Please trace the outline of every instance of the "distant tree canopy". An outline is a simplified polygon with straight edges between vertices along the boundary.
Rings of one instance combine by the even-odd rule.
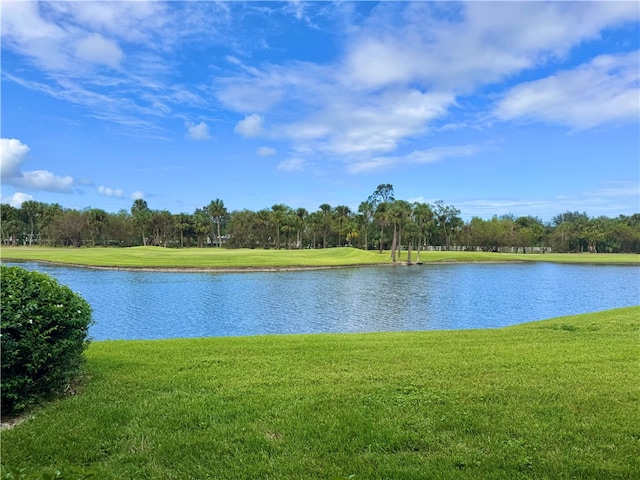
[[[257,211],[241,210],[229,212],[220,198],[190,213],[173,214],[165,210],[153,210],[141,199],[136,200],[130,209],[112,213],[92,208],[79,211],[34,201],[24,202],[20,208],[4,204],[0,206],[2,242],[6,245],[91,246],[123,246],[152,245],[181,248],[188,247],[266,248],[285,249],[320,248],[349,246],[366,249],[390,250],[393,259],[401,249],[422,250],[426,248],[524,252],[548,248],[556,252],[577,252],[640,253],[640,214],[615,217],[590,217],[584,212],[562,212],[546,223],[536,217],[507,215],[483,219],[476,216],[466,222],[461,219],[460,210],[439,200],[432,204],[421,202],[410,203],[395,197],[392,184],[382,184],[354,211],[346,205],[332,206],[324,202],[315,212],[280,204]]]

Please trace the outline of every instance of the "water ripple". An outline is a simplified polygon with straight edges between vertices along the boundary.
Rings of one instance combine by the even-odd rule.
[[[521,322],[640,304],[640,268],[633,266],[565,265],[545,263],[497,265],[490,264],[428,265],[289,272],[245,273],[178,273],[98,270],[61,267],[35,263],[19,263],[23,267],[48,273],[81,294],[92,305],[95,322],[90,332],[94,339],[136,339],[300,333],[397,331],[499,327]]]

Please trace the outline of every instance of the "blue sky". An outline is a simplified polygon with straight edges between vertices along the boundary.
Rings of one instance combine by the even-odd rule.
[[[393,184],[397,199],[433,202],[439,199],[460,209],[464,218],[497,214],[534,215],[546,220],[567,210],[610,216],[640,212],[640,8],[638,2],[352,2],[2,2],[2,130],[2,202],[18,205],[28,199],[75,208],[129,209],[136,198],[145,198],[150,208],[189,213],[220,197],[229,210],[269,208],[277,202],[314,211],[323,203],[357,208],[381,183]]]

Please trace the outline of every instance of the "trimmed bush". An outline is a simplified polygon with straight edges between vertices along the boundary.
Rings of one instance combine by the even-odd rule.
[[[63,392],[71,380],[79,374],[84,359],[83,352],[89,344],[88,329],[91,322],[91,308],[84,299],[48,275],[38,272],[31,272],[19,267],[10,267],[2,265],[1,271],[1,410],[3,415],[12,415],[44,399]]]

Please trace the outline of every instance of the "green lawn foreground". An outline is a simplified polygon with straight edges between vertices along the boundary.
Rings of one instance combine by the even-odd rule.
[[[100,267],[137,268],[235,269],[266,268],[327,267],[390,264],[390,252],[366,251],[354,248],[337,248],[306,250],[222,249],[208,248],[173,249],[160,247],[90,248],[7,247],[1,247],[0,252],[0,259],[7,260],[45,261],[59,263]],[[436,262],[483,262],[538,261],[571,263],[640,264],[640,254],[510,254],[483,252],[423,251],[420,255],[420,261],[425,263]],[[413,250],[411,259],[415,263],[417,252]],[[402,260],[407,261],[407,252],[403,251]]]
[[[640,306],[495,329],[391,333],[261,336],[149,341],[109,341],[93,343],[88,350],[88,375],[80,392],[36,411],[31,419],[1,433],[3,465],[36,473],[76,469],[102,479],[328,479],[338,478],[375,479],[467,478],[472,479],[561,478],[625,479],[640,478],[640,425],[638,421],[640,390],[638,379]]]

